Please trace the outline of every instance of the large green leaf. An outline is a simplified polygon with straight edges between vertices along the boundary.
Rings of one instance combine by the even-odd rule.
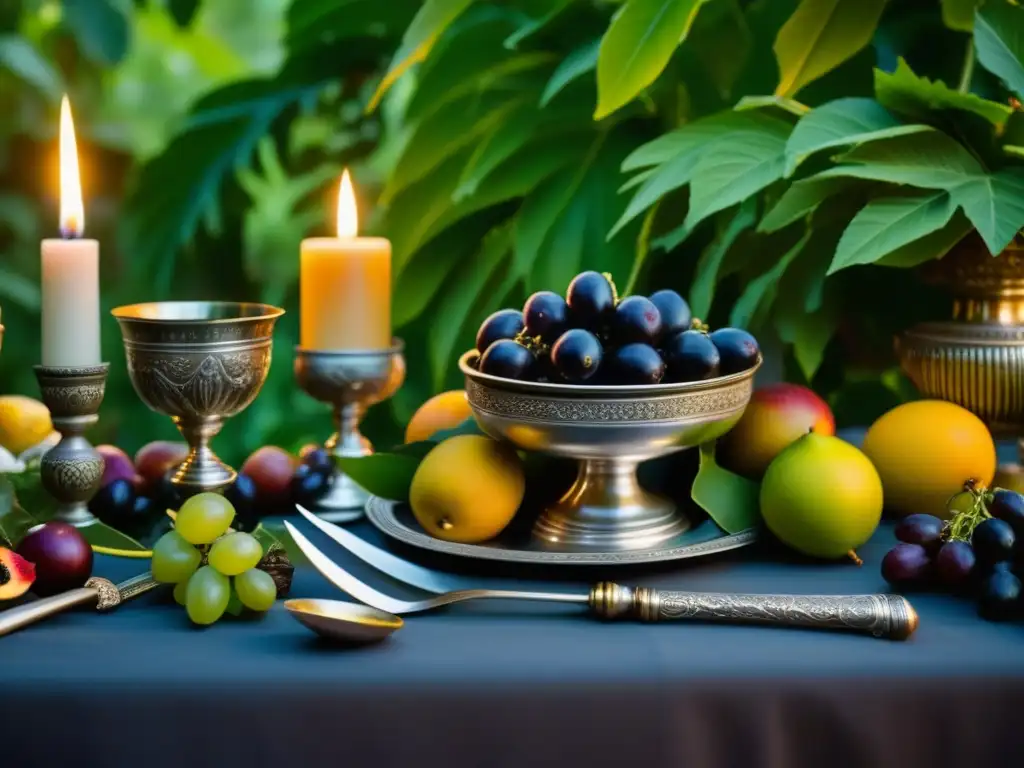
[[[840,239],[835,255],[829,270],[829,274],[853,265],[874,263],[891,252],[944,227],[953,215],[956,207],[947,191],[922,192],[913,196],[884,197],[872,200],[854,217]]]
[[[1024,224],[1024,167],[1010,167],[992,174],[973,178],[950,190],[954,200],[962,209],[979,233],[993,256],[1001,253],[1010,243]]]
[[[835,176],[831,177],[811,177],[796,182],[789,186],[772,208],[766,213],[758,226],[758,232],[774,232],[811,213],[827,198],[840,193],[861,182],[855,179]]]
[[[572,4],[574,0],[547,0],[536,15],[526,17],[519,27],[504,40],[504,46],[509,49],[515,49],[525,40],[536,34],[550,24],[567,8]]]
[[[546,105],[570,83],[596,68],[601,39],[595,39],[577,48],[567,55],[556,69],[545,87],[540,100],[541,108]]]
[[[754,32],[739,0],[715,0],[699,13],[687,41],[687,50],[701,65],[701,75],[706,75],[714,85],[719,97],[725,101],[731,100],[739,79],[747,67],[754,44]]]
[[[757,202],[755,197],[745,199],[733,212],[722,212],[724,225],[720,223],[714,239],[703,250],[697,264],[689,295],[689,302],[694,317],[706,318],[710,312],[720,269],[725,256],[741,234],[752,227],[756,221],[757,211]]]
[[[885,6],[885,0],[802,0],[799,6],[778,32],[774,47],[781,77],[775,93],[780,96],[792,96],[809,83],[836,68],[869,44]]]
[[[658,168],[646,178],[619,219],[609,232],[609,239],[613,237],[625,226],[671,191],[689,183],[701,153],[695,148],[681,153]]]
[[[286,22],[287,29],[285,38],[288,49],[293,55],[320,48],[329,47],[339,41],[368,37],[399,40],[420,6],[422,0],[388,0],[387,13],[381,13],[380,0],[292,0],[288,7]]]
[[[779,282],[788,267],[804,248],[811,236],[811,230],[808,229],[796,244],[790,248],[772,265],[764,272],[749,282],[730,312],[730,326],[747,328],[759,311],[773,302]]]
[[[715,442],[700,445],[700,466],[691,491],[692,500],[706,512],[713,521],[729,535],[758,526],[761,519],[759,503],[760,484],[724,469],[715,461]]]
[[[351,477],[354,481],[371,494],[383,498],[398,501],[407,501],[413,478],[421,460],[414,456],[385,453],[379,453],[364,457],[347,457],[335,459],[341,470]]]
[[[860,145],[837,158],[847,164],[827,170],[812,178],[827,178],[837,176],[848,176],[935,189],[951,189],[967,181],[970,177],[983,175],[984,171],[975,158],[960,143],[938,131],[896,137],[892,139]]]
[[[661,74],[678,45],[685,39],[700,7],[707,0],[627,0],[614,16],[601,42],[597,66],[598,102],[593,118],[602,119],[631,101]]]
[[[973,229],[971,222],[958,210],[946,225],[940,229],[891,252],[875,262],[877,265],[901,268],[911,268],[928,261],[941,258]]]
[[[387,72],[376,89],[367,106],[368,111],[374,110],[389,88],[413,65],[424,60],[439,37],[452,22],[472,4],[473,0],[425,0],[407,29],[400,47],[395,53]]]
[[[459,264],[470,259],[474,251],[474,241],[479,241],[486,233],[488,221],[478,226],[465,221],[460,227],[448,229],[417,252],[395,281],[392,305],[392,322],[396,328],[401,328],[420,316]]]
[[[946,26],[957,31],[971,31],[974,21],[975,10],[984,0],[941,0],[942,20]]]
[[[792,175],[798,164],[811,154],[824,149],[859,144],[906,134],[932,130],[926,125],[904,125],[876,101],[865,98],[843,98],[822,105],[801,118],[794,128],[787,142],[786,151],[786,176]]]
[[[1020,98],[1024,98],[1024,9],[1004,2],[989,2],[978,10],[975,17],[974,32],[975,51],[979,62],[987,69],[998,77]]]
[[[716,142],[702,151],[694,171],[691,185],[690,204],[685,224],[691,228],[708,216],[738,203],[782,177],[785,163],[785,148],[790,129],[789,124],[781,120],[773,120],[756,131],[737,133],[726,141]]]
[[[63,0],[64,24],[75,37],[83,52],[90,58],[98,62],[109,65],[118,63],[126,54],[129,42],[129,33],[128,22],[120,8],[109,0]]]
[[[935,111],[954,110],[970,112],[978,115],[998,127],[1002,127],[1013,110],[1009,106],[950,88],[940,81],[917,76],[901,57],[894,72],[888,73],[876,68],[874,77],[876,98],[885,106],[894,111],[925,122],[935,121]]]
[[[533,137],[536,130],[542,121],[542,113],[538,111],[532,101],[525,97],[510,103],[510,107],[502,112],[502,118],[497,123],[494,130],[479,142],[464,168],[453,198],[457,202],[476,193],[482,181],[499,166],[522,149]]]

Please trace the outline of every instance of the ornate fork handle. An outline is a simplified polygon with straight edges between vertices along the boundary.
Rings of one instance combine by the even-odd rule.
[[[844,596],[832,595],[781,595],[700,593],[663,591],[647,588],[630,588],[602,581],[591,589],[589,604],[592,611],[603,618],[635,618],[645,621],[677,619],[741,623],[754,623],[866,632],[878,637],[900,640],[908,638],[917,628],[918,616],[908,601],[901,596],[885,594]]]

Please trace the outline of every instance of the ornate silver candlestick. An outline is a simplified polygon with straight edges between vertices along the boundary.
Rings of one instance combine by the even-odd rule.
[[[332,405],[336,432],[325,442],[325,448],[335,457],[358,457],[372,454],[372,445],[359,432],[359,424],[366,408],[391,396],[400,387],[404,377],[403,343],[396,339],[391,349],[359,351],[322,351],[297,348],[294,366],[297,382],[304,391],[317,400]],[[316,511],[320,517],[333,522],[350,522],[362,516],[368,494],[340,469],[336,469],[329,492],[317,504]]]
[[[94,522],[95,518],[86,505],[98,489],[104,467],[103,459],[82,434],[98,421],[98,410],[103,400],[109,364],[103,363],[95,366],[63,367],[34,366],[44,404],[49,408],[54,427],[62,436],[61,441],[43,456],[41,462],[41,479],[45,488],[59,503],[56,519],[77,526],[83,526]]]

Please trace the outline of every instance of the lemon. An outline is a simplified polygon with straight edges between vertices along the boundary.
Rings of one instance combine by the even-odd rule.
[[[44,404],[31,398],[17,395],[0,395],[0,445],[16,456],[37,445],[50,435],[53,430],[49,411]]]
[[[884,489],[886,508],[900,515],[919,513],[950,517],[946,505],[950,497],[962,490],[966,480],[973,480],[981,486],[990,486],[996,470],[996,448],[990,432],[978,417],[958,405],[941,400],[921,400],[900,405],[880,417],[869,429],[863,444],[863,450],[878,470]]]
[[[525,478],[522,464],[516,452],[510,445],[477,435],[463,435],[451,438],[439,444],[428,453],[417,469],[410,488],[410,504],[417,520],[426,531],[437,538],[455,542],[476,543],[490,539],[497,535],[510,523],[521,503],[525,492]]]
[[[436,395],[425,402],[415,413],[407,426],[405,438],[406,443],[429,440],[436,432],[457,427],[471,417],[472,413],[464,390],[452,390]]]

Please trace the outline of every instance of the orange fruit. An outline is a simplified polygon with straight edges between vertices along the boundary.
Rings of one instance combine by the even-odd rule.
[[[971,412],[953,403],[937,400],[921,400],[900,405],[881,416],[869,429],[862,448],[875,466],[882,480],[886,509],[901,515],[924,513],[949,518],[946,502],[962,489],[965,482],[972,479],[980,486],[990,486],[997,467],[996,449],[992,436],[983,422]]]
[[[472,412],[464,390],[453,390],[436,395],[425,402],[415,413],[407,426],[405,437],[406,443],[427,440],[438,431],[455,428],[471,417]]]
[[[37,445],[49,436],[53,429],[49,411],[44,404],[31,398],[17,395],[0,396],[0,445],[16,456]]]

